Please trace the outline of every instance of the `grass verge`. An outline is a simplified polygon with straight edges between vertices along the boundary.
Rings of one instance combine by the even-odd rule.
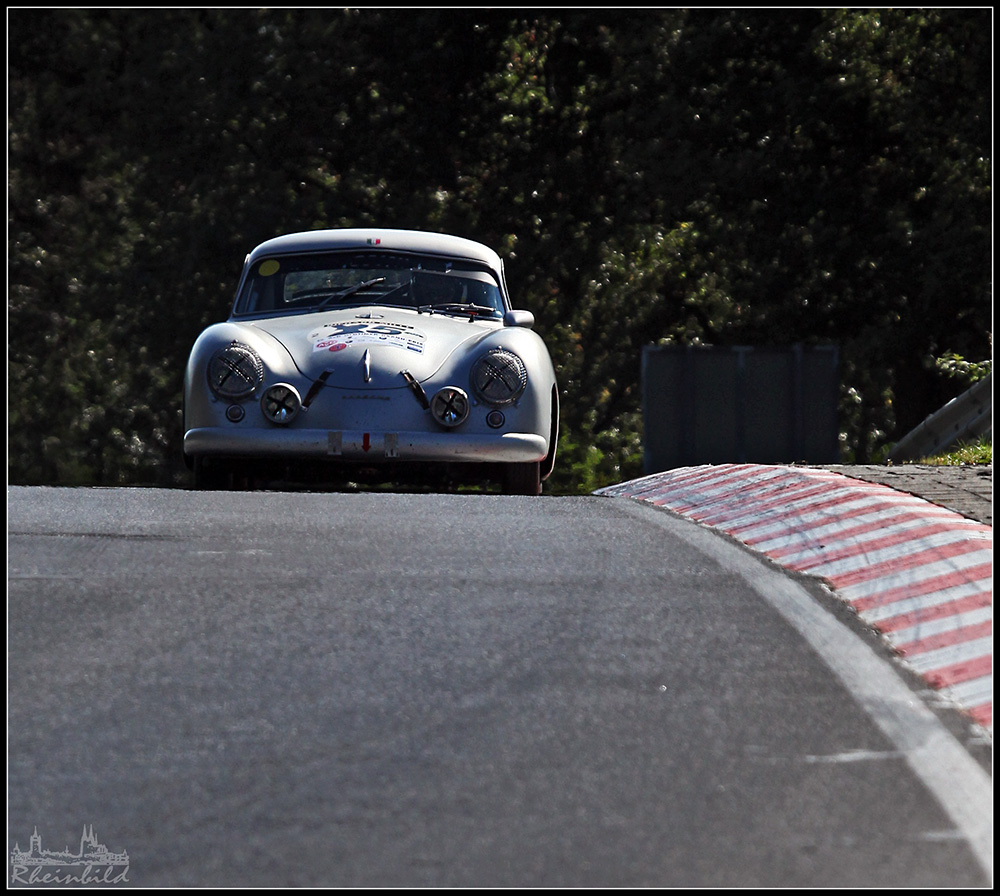
[[[992,464],[992,438],[988,437],[971,444],[961,444],[946,453],[932,457],[920,459],[915,463],[927,465],[954,466],[976,464]]]

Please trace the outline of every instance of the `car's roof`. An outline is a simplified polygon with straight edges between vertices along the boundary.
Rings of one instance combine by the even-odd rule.
[[[288,234],[270,239],[259,245],[247,256],[249,264],[266,255],[356,248],[365,249],[399,250],[469,259],[488,265],[502,278],[502,264],[497,252],[484,245],[465,238],[440,233],[372,227],[318,230]]]

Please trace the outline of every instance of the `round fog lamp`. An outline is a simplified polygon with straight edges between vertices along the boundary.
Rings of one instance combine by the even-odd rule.
[[[286,425],[294,419],[301,407],[301,398],[294,386],[282,382],[266,389],[261,400],[261,410],[266,419],[277,425]]]
[[[448,386],[437,392],[431,400],[430,407],[433,416],[438,423],[449,428],[457,426],[464,422],[470,413],[470,401],[466,392],[458,387]]]

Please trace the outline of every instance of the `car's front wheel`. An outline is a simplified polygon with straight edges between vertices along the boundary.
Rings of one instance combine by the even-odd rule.
[[[520,463],[506,465],[504,470],[503,493],[510,495],[531,495],[535,496],[541,494],[540,462]]]

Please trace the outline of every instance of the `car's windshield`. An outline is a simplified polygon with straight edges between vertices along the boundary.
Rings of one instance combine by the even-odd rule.
[[[469,262],[401,253],[342,251],[328,253],[285,256],[261,259],[254,263],[238,296],[235,310],[237,314],[290,313],[334,307],[340,304],[386,304],[458,312],[462,306],[472,306],[483,316],[501,316],[504,309],[498,283],[488,271]]]

